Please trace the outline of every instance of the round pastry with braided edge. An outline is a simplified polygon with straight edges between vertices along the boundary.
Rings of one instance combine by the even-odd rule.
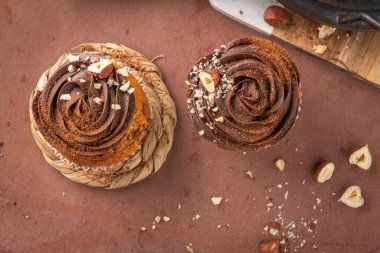
[[[190,111],[190,116],[200,135],[216,143],[221,147],[227,149],[249,151],[257,151],[268,147],[280,141],[292,127],[297,117],[301,100],[301,94],[298,71],[289,54],[280,46],[270,41],[255,37],[250,37],[235,40],[200,59],[189,73],[186,82],[188,89],[188,107]]]
[[[30,114],[32,133],[46,160],[55,168],[68,178],[74,181],[92,186],[110,189],[124,187],[141,180],[159,170],[166,158],[172,144],[174,128],[176,123],[176,115],[175,106],[156,66],[139,53],[122,45],[110,43],[87,43],[79,46],[80,52],[63,54],[54,66],[44,72],[31,96],[30,105]]]

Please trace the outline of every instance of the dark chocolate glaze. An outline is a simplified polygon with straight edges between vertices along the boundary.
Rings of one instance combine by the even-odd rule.
[[[190,115],[192,120],[199,131],[204,130],[203,136],[215,142],[221,147],[227,149],[253,151],[262,149],[277,143],[290,130],[296,119],[298,110],[301,100],[301,96],[298,71],[290,56],[281,46],[264,39],[251,37],[232,41],[226,47],[222,49],[217,57],[220,64],[214,65],[212,58],[215,58],[215,53],[209,54],[197,62],[195,66],[206,63],[204,70],[211,70],[218,71],[221,76],[233,80],[232,88],[224,91],[223,95],[215,96],[215,106],[204,108],[203,113],[204,117],[200,117],[196,106],[195,89],[202,90],[204,95],[210,95],[203,86],[197,74],[190,72],[187,79],[191,85],[188,94],[189,109],[193,111]],[[223,82],[218,82],[216,89],[221,89]],[[218,122],[214,120],[223,116],[224,122]],[[207,98],[202,98],[203,104],[207,103]],[[212,111],[216,106],[218,111]]]

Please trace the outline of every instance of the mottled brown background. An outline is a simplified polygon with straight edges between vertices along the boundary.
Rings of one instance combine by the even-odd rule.
[[[284,141],[266,151],[244,155],[240,152],[224,151],[201,139],[191,125],[186,110],[184,79],[188,70],[199,57],[234,38],[260,34],[223,16],[211,8],[207,1],[120,1],[60,0],[54,1],[0,0],[0,140],[5,144],[0,149],[4,156],[0,160],[0,252],[186,252],[185,245],[192,241],[195,253],[256,253],[259,240],[266,238],[261,232],[264,224],[274,218],[276,213],[266,211],[266,187],[288,182],[289,200],[283,201],[284,190],[274,189],[271,194],[276,204],[285,203],[283,215],[286,220],[318,217],[317,233],[314,240],[308,234],[306,248],[299,252],[315,252],[309,248],[313,242],[321,246],[318,252],[335,253],[380,252],[379,188],[380,140],[380,90],[325,63],[276,40],[290,51],[301,72],[303,88],[303,104],[300,118],[286,139],[292,140],[288,146]],[[149,58],[164,54],[167,60],[158,64],[169,89],[177,105],[179,122],[176,128],[174,145],[165,165],[156,175],[126,189],[110,191],[95,189],[68,181],[45,162],[31,135],[28,116],[29,97],[41,73],[56,61],[59,55],[82,42],[109,42],[122,43],[139,51]],[[348,165],[346,151],[350,146],[368,142],[374,158],[373,167],[367,172]],[[351,184],[361,185],[366,203],[361,209],[351,209],[337,202],[332,192],[340,193]],[[332,180],[322,185],[313,182],[311,171],[316,162],[325,157],[336,163],[336,171]],[[169,215],[173,221],[142,233],[138,231],[141,226],[150,227],[155,215]],[[285,158],[287,169],[282,173],[277,172],[272,163],[279,157]],[[230,200],[217,207],[210,203],[211,196],[222,196]],[[323,213],[312,209],[316,196],[322,199]],[[249,180],[244,173],[251,169],[257,180]],[[231,228],[218,230],[216,225],[229,223]],[[202,216],[196,223],[191,219],[197,212]],[[182,203],[182,210],[177,210],[177,203]],[[302,179],[306,179],[306,185],[301,184]]]

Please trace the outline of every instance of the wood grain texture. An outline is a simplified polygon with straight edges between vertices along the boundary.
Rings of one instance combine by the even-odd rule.
[[[317,57],[327,61],[337,66],[350,72],[360,78],[368,81],[380,88],[380,32],[357,32],[349,33],[344,30],[337,29],[333,35],[325,39],[319,39],[318,36],[317,24],[297,14],[293,14],[293,21],[290,27],[274,28],[272,35],[281,39]],[[314,48],[315,45],[326,45],[327,49],[323,55],[315,53]]]

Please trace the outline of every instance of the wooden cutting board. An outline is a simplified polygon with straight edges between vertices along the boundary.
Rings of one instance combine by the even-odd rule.
[[[217,10],[227,16],[233,19],[265,34],[274,36],[293,45],[298,48],[315,56],[331,63],[338,67],[347,71],[360,78],[368,81],[380,88],[380,32],[354,32],[349,33],[343,30],[337,29],[334,34],[325,39],[319,39],[318,36],[317,24],[297,14],[292,13],[293,17],[292,25],[288,27],[278,28],[274,28],[268,25],[263,19],[263,13],[268,6],[275,4],[282,6],[278,2],[269,0],[210,0],[211,5]],[[322,55],[315,52],[314,45],[326,45],[327,49]]]

